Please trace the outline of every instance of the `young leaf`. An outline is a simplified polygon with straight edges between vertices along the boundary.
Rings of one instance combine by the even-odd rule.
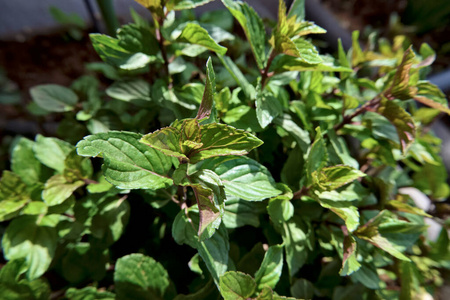
[[[119,188],[126,189],[156,189],[169,186],[173,183],[172,179],[165,176],[172,167],[172,160],[166,155],[139,142],[141,135],[136,133],[112,131],[110,132],[87,136],[77,144],[77,151],[79,155],[93,157],[102,156],[104,159],[103,171],[105,176],[108,181]]]
[[[3,250],[6,260],[12,260],[25,258],[27,268],[26,275],[29,280],[33,280],[39,277],[46,272],[53,258],[57,244],[57,233],[55,227],[57,220],[52,216],[46,216],[42,218],[37,216],[23,216],[13,220],[6,229],[2,241]]]
[[[232,197],[234,196],[249,201],[261,201],[267,198],[274,197],[282,192],[276,188],[275,183],[269,172],[264,166],[249,158],[245,157],[235,157],[231,158],[225,157],[218,157],[203,161],[193,167],[192,173],[196,169],[207,169],[211,170],[219,176],[225,188],[226,194]]]
[[[78,102],[78,96],[70,89],[59,85],[53,84],[42,85],[36,86],[30,89],[30,93],[32,98],[35,103],[39,105],[43,109],[52,112],[62,112],[71,111],[75,106]]]
[[[290,18],[295,16],[297,22],[303,21],[305,17],[305,0],[294,0],[291,5],[290,9],[289,9],[287,17]],[[281,0],[283,1],[285,0]]]
[[[178,38],[179,41],[202,46],[220,55],[225,55],[228,49],[224,47],[217,44],[215,40],[209,35],[208,31],[199,25],[195,23],[188,23],[181,33],[181,34]]]
[[[357,260],[357,255],[356,251],[357,249],[357,245],[355,240],[352,235],[347,235],[344,237],[343,248],[343,254],[342,267],[339,273],[341,276],[345,276],[349,275],[358,270],[361,266],[361,265]]]
[[[417,101],[430,107],[437,109],[442,112],[444,112],[450,115],[450,110],[448,106],[447,100],[444,93],[435,85],[427,81],[419,81],[417,84],[418,91],[416,96],[413,98]]]
[[[149,146],[154,149],[159,151],[165,155],[170,156],[176,157],[181,161],[188,161],[188,159],[184,153],[181,143],[182,139],[180,131],[176,128],[172,127],[166,127],[161,129],[143,136],[139,141],[144,144]]]
[[[216,91],[215,82],[215,75],[214,70],[212,64],[211,58],[208,58],[207,62],[206,75],[206,80],[205,87],[201,103],[197,114],[196,119],[201,120],[210,116],[213,107],[214,101],[214,96]]]
[[[258,15],[247,3],[239,1],[227,0],[222,0],[223,3],[240,24],[242,27],[249,42],[259,69],[261,70],[265,68],[267,61],[266,62],[265,41],[266,33],[264,27],[262,19]]]
[[[329,192],[321,192],[323,193],[316,192],[315,196],[320,205],[325,208],[329,209],[336,214],[345,221],[346,226],[349,232],[353,232],[359,225],[359,214],[358,210],[356,206],[352,205],[351,201],[345,197],[344,197],[339,193],[335,191]]]
[[[224,300],[242,300],[249,299],[255,292],[256,288],[256,284],[254,279],[249,275],[240,272],[230,271],[220,277],[220,283],[219,285],[221,294]]]
[[[192,184],[192,185],[197,202],[199,210],[199,223],[198,236],[203,239],[212,235],[214,231],[218,228],[221,222],[220,218],[223,213],[223,206],[221,210],[220,204],[215,202],[215,196],[212,190],[204,187],[199,184]],[[207,234],[203,234],[209,226],[210,229]],[[222,201],[223,204],[223,198]]]
[[[264,259],[259,270],[255,274],[255,279],[257,287],[257,290],[262,290],[265,286],[269,286],[270,288],[274,289],[280,278],[282,270],[283,264],[283,245],[275,245],[270,247],[269,248],[264,257]]]
[[[398,99],[405,100],[412,98],[417,94],[417,88],[409,84],[411,66],[412,66],[415,56],[415,55],[411,47],[405,51],[401,63],[398,67],[393,79],[393,82],[387,93],[389,98],[390,95]]]
[[[164,295],[170,284],[169,275],[162,265],[150,257],[135,253],[122,257],[117,260],[115,267],[114,277],[115,287],[117,293],[117,297],[121,299],[164,299]]]
[[[203,144],[200,148],[193,151],[189,156],[191,163],[195,163],[205,159],[217,156],[234,155],[244,155],[253,149],[261,145],[262,141],[255,136],[242,130],[236,129],[234,127],[223,124],[212,123],[210,124],[201,125],[201,143]]]
[[[159,0],[134,0],[137,2],[142,5],[148,9],[153,13],[160,17],[164,15],[163,6],[163,2],[165,1]]]
[[[274,47],[278,53],[281,53],[298,58],[298,61],[308,64],[313,65],[319,64],[323,61],[315,48],[311,43],[307,41],[302,38],[298,38],[293,40],[285,36],[275,37],[275,43]]]
[[[348,166],[339,165],[337,166],[327,167],[322,169],[318,172],[314,171],[312,175],[314,183],[322,190],[330,191],[335,190],[359,178],[366,176],[366,174],[358,170]]]
[[[398,105],[395,102],[387,100],[386,98],[382,98],[376,112],[383,116],[391,122],[395,126],[400,142],[401,150],[405,154],[409,147],[414,141],[416,133],[416,129],[414,121],[411,115]]]

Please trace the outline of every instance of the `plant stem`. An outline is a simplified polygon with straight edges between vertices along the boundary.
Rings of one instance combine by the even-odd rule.
[[[97,4],[101,12],[102,18],[104,22],[107,29],[108,34],[115,37],[116,36],[116,32],[119,27],[119,22],[115,13],[114,5],[112,0],[97,0]]]
[[[266,84],[267,84],[268,78],[269,78],[274,74],[270,73],[269,74],[269,70],[274,58],[276,57],[278,53],[276,51],[272,50],[268,59],[266,66],[263,70],[260,71],[261,75],[261,88],[263,91]]]
[[[173,86],[173,81],[170,75],[169,70],[169,61],[164,43],[166,41],[165,40],[161,31],[161,28],[163,25],[165,17],[162,17],[157,20],[159,26],[156,26],[156,38],[159,44],[159,45],[164,62],[164,69],[168,79],[168,86],[170,90]]]
[[[381,94],[379,94],[371,100],[360,107],[354,112],[352,114],[348,115],[343,118],[342,122],[334,126],[334,130],[337,131],[347,124],[351,123],[352,119],[361,114],[367,111],[372,108],[376,107],[379,103],[381,100]]]
[[[303,186],[300,190],[296,191],[293,195],[292,200],[299,199],[301,199],[301,197],[307,195],[309,190],[309,187],[307,187]]]

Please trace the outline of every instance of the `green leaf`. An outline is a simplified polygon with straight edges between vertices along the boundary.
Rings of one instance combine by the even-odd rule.
[[[30,201],[21,212],[22,215],[43,215],[47,214],[48,210],[48,207],[44,202],[40,201]]]
[[[127,51],[131,53],[135,53],[140,52],[144,54],[148,55],[154,60],[156,55],[160,50],[158,42],[149,28],[139,26],[136,24],[126,24],[121,27],[117,32],[117,36],[119,40],[118,45]]]
[[[329,57],[325,56],[319,56],[322,61],[321,63],[315,63],[313,64],[305,62],[306,59],[283,54],[277,56],[274,60],[270,69],[277,73],[287,71],[311,71],[334,72],[347,72],[351,73],[354,71],[352,69],[342,66],[338,65],[335,60]],[[309,50],[308,45],[305,45],[306,57],[311,57],[313,61],[317,59],[313,50]]]
[[[30,93],[33,100],[41,108],[47,111],[54,112],[64,112],[73,110],[78,101],[78,96],[71,90],[65,87],[59,85],[53,84],[42,85],[36,86],[30,89]]]
[[[110,245],[119,240],[127,225],[130,213],[130,206],[124,197],[117,199],[111,198],[103,202],[99,205],[98,210],[92,219],[90,230],[93,236],[102,241],[107,245]]]
[[[414,121],[411,115],[398,105],[395,102],[382,98],[376,112],[383,116],[391,122],[395,126],[400,142],[401,149],[404,154],[414,141],[416,133],[416,129]]]
[[[274,47],[278,53],[281,53],[298,58],[300,62],[313,65],[321,63],[323,61],[315,48],[311,43],[302,38],[298,38],[293,40],[286,36],[275,36],[275,43]]]
[[[304,299],[313,299],[314,293],[314,285],[309,281],[305,279],[296,279],[293,283],[291,287],[291,295],[295,297],[295,298]]]
[[[42,193],[42,198],[47,205],[50,206],[60,205],[72,195],[75,190],[84,185],[83,181],[68,182],[63,175],[57,174],[48,179],[46,183],[44,189]]]
[[[420,208],[412,206],[406,203],[402,202],[398,200],[389,200],[385,205],[386,208],[392,210],[409,213],[426,217],[431,218],[432,216],[428,214]]]
[[[405,261],[409,261],[411,260],[394,247],[389,241],[389,240],[382,236],[379,232],[379,226],[383,221],[384,216],[386,213],[386,211],[381,211],[378,215],[371,219],[364,225],[355,231],[355,235],[360,238],[368,241],[375,246],[387,252],[393,256],[401,260]]]
[[[325,192],[319,192],[317,190],[315,196],[321,206],[325,208],[329,209],[336,214],[345,221],[346,226],[349,231],[352,232],[359,226],[359,213],[357,207],[353,205],[351,201],[355,199],[349,199],[340,193],[335,191]]]
[[[175,241],[179,244],[186,244],[198,250],[199,254],[205,263],[210,273],[216,284],[219,284],[219,278],[226,272],[228,265],[228,253],[230,248],[227,229],[222,224],[218,229],[210,238],[202,241],[200,241],[197,233],[199,225],[199,215],[197,206],[192,206],[188,211],[188,216],[185,211],[180,211],[173,222],[172,235]]]
[[[58,138],[45,137],[41,135],[36,135],[36,141],[33,148],[36,157],[40,162],[48,167],[58,171],[58,173],[63,173],[65,168],[65,160],[68,155],[75,147],[64,141],[57,139]]]
[[[211,189],[202,187],[200,184],[192,184],[192,185],[197,202],[199,210],[199,224],[198,235],[200,239],[204,239],[204,237],[210,237],[220,225],[221,221],[221,217],[223,214],[223,206],[219,201],[220,197],[215,197],[215,193]],[[207,234],[203,235],[203,232],[208,229],[209,229]],[[223,199],[221,201],[223,205]]]
[[[96,51],[103,61],[114,66],[124,70],[134,70],[143,68],[149,64],[153,59],[149,56],[140,52],[134,53],[130,52],[119,45],[119,40],[105,35],[99,34],[90,34],[90,38],[93,46]]]
[[[255,227],[259,227],[260,223],[259,216],[261,213],[265,212],[264,206],[257,202],[252,202],[243,200],[236,197],[227,197],[223,220],[222,220],[225,225],[225,227],[229,229],[236,228],[248,225]]]
[[[178,38],[178,41],[185,42],[192,44],[203,46],[211,51],[215,52],[220,55],[225,55],[228,49],[216,43],[216,41],[209,35],[208,31],[199,25],[195,23],[187,23],[186,27],[183,30]]]
[[[250,298],[255,292],[256,288],[256,284],[254,279],[249,275],[240,272],[230,271],[220,277],[220,286],[219,284],[221,294],[224,300],[245,300]]]
[[[122,101],[129,102],[138,100],[151,101],[151,96],[150,84],[144,80],[140,79],[132,79],[134,80],[118,81],[114,82],[113,84],[106,89],[106,94],[110,97]]]
[[[9,171],[4,171],[0,180],[0,222],[10,219],[14,217],[19,214],[20,210],[31,200],[26,190],[26,185],[18,175]]]
[[[226,157],[218,157],[203,161],[192,167],[193,169],[189,172],[193,172],[197,169],[209,169],[216,173],[220,178],[224,186],[227,196],[233,197],[233,196],[250,201],[261,201],[267,198],[274,197],[282,192],[276,188],[275,183],[267,168],[252,159],[245,157],[234,157],[230,158]]]
[[[357,245],[355,240],[352,235],[347,235],[344,237],[343,248],[343,254],[342,267],[339,273],[341,276],[345,276],[349,275],[358,270],[361,266],[361,265],[357,260],[357,255],[356,251],[357,249]]]
[[[412,98],[417,94],[417,88],[413,86],[410,86],[409,80],[410,78],[410,71],[415,58],[415,54],[410,46],[405,52],[403,56],[402,60],[394,76],[392,85],[387,92],[388,97],[390,96],[394,97],[398,99],[405,100]]]
[[[148,9],[153,13],[154,13],[160,17],[164,15],[163,6],[163,1],[161,0],[134,0],[137,2],[142,5]]]
[[[140,140],[140,142],[168,156],[172,156],[178,158],[182,162],[187,162],[188,160],[182,148],[182,139],[181,134],[179,130],[173,127],[166,127],[161,129],[143,136]]]
[[[247,98],[252,99],[254,99],[256,94],[256,90],[254,86],[252,84],[251,85],[247,79],[236,64],[235,64],[231,58],[227,56],[223,56],[219,55],[218,57],[225,68],[230,74],[239,86],[241,87]]]
[[[90,286],[81,289],[71,288],[69,288],[66,292],[65,296],[70,300],[97,300],[101,299],[108,300],[112,300],[116,299],[116,295],[112,293],[111,292],[98,290],[97,288]]]
[[[13,220],[9,225],[6,230],[3,237],[2,242],[5,258],[11,260],[25,258],[27,267],[26,275],[29,280],[36,279],[45,273],[50,265],[57,246],[57,235],[55,227],[57,219],[49,216],[44,217],[32,216],[23,216]]]
[[[241,25],[249,42],[259,69],[261,70],[265,68],[266,64],[265,40],[266,34],[262,19],[258,15],[247,3],[239,1],[226,0],[222,0],[222,2]]]
[[[274,294],[273,296],[273,292],[271,288],[267,286],[266,286],[262,288],[260,293],[259,293],[257,298],[255,299],[258,300],[273,300]]]
[[[169,10],[180,10],[191,9],[208,3],[209,2],[214,1],[212,0],[168,0],[166,6]]]
[[[172,160],[168,157],[160,152],[139,142],[142,136],[136,133],[112,131],[110,132],[87,136],[77,144],[77,151],[79,155],[93,157],[102,156],[104,159],[103,171],[106,178],[111,184],[123,189],[155,189],[167,187],[173,183],[172,179],[166,177],[172,166]]]
[[[314,183],[322,190],[329,191],[335,190],[359,178],[366,176],[366,174],[354,168],[347,166],[339,165],[337,166],[327,167],[323,168],[319,171],[314,171],[312,175]]]
[[[255,136],[242,130],[240,130],[228,125],[215,123],[201,125],[201,141],[202,145],[201,148],[194,150],[189,156],[191,163],[195,163],[212,157],[230,155],[244,155],[253,149],[261,145],[263,142]]]
[[[294,121],[291,116],[287,114],[282,114],[284,115],[278,117],[278,118],[274,119],[274,123],[282,128],[288,132],[294,138],[302,152],[306,153],[311,143],[310,137],[308,132],[297,125]]]
[[[365,286],[370,289],[379,289],[381,281],[374,265],[372,264],[363,263],[358,271],[354,272],[351,276],[351,278],[358,282],[362,283]]]
[[[286,256],[286,260],[288,267],[290,276],[293,277],[305,263],[308,256],[307,245],[308,241],[306,224],[299,218],[295,216],[287,222],[283,223],[282,231],[281,232],[284,244],[285,252]]]
[[[255,279],[257,287],[257,290],[262,290],[265,286],[269,286],[270,288],[274,289],[280,278],[282,272],[283,262],[283,245],[273,245],[275,246],[270,246],[265,255],[262,263],[260,268],[255,274]]]
[[[305,164],[306,168],[306,175],[308,179],[308,184],[312,184],[311,179],[312,174],[316,171],[318,172],[322,170],[322,168],[326,165],[328,158],[328,154],[327,150],[326,145],[321,132],[320,127],[316,127],[316,135],[315,139],[308,152]]]
[[[270,93],[258,90],[258,93],[256,99],[256,115],[259,123],[262,128],[266,127],[278,116],[282,113],[283,109],[281,104],[277,98]]]
[[[275,222],[280,223],[287,222],[294,214],[294,207],[290,200],[282,196],[280,196],[270,199],[267,209],[268,212],[272,221]]]
[[[216,92],[215,81],[215,75],[213,67],[211,58],[209,57],[207,61],[206,68],[206,80],[205,87],[201,103],[197,114],[196,119],[201,120],[210,116],[214,103],[214,97]]]
[[[125,256],[118,259],[115,267],[114,278],[116,292],[119,299],[164,299],[164,295],[170,284],[169,275],[162,265],[150,257],[138,253]]]
[[[12,152],[11,163],[11,169],[13,172],[21,177],[22,181],[28,185],[31,185],[40,181],[42,174],[42,167],[41,163],[37,160],[33,151],[34,142],[26,138],[21,137],[15,146]]]
[[[290,9],[289,9],[287,17],[290,18],[295,16],[296,18],[296,22],[300,22],[300,21],[304,20],[305,16],[305,0],[294,0],[291,5]]]

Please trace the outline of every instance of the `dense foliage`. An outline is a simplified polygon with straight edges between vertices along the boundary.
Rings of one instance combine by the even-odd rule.
[[[283,0],[279,2],[278,22],[263,20],[245,1],[221,0],[228,10],[208,12],[196,18],[190,9],[213,0],[135,0],[151,11],[153,24],[132,11],[134,23],[122,26],[115,37],[91,33],[92,44],[104,63],[89,64],[87,68],[113,82],[104,91],[94,74],[76,79],[70,88],[52,84],[36,86],[30,92],[34,102],[28,109],[36,115],[59,114],[62,118],[57,132],[63,139],[39,135],[33,140],[18,136],[11,148],[11,171],[4,170],[0,182],[0,214],[3,253],[7,263],[0,269],[0,294],[3,299],[221,299],[407,299],[433,292],[442,284],[444,271],[450,267],[448,223],[432,211],[423,211],[412,201],[419,194],[437,205],[450,195],[446,171],[439,154],[440,141],[428,128],[441,112],[450,113],[445,97],[437,87],[424,79],[434,58],[434,51],[424,43],[418,53],[406,45],[404,37],[397,37],[392,45],[388,41],[372,39],[363,51],[354,32],[352,48],[347,54],[340,44],[337,58],[319,54],[310,37],[326,30],[304,19],[304,0],[295,0],[288,11]],[[432,218],[444,226],[437,240],[428,240],[426,218]]]

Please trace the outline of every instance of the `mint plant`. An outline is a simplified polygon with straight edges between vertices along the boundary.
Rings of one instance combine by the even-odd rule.
[[[86,65],[91,74],[75,80],[71,88],[50,84],[31,88],[32,104],[28,107],[31,113],[60,120],[58,138],[39,135],[33,140],[18,136],[11,148],[11,170],[4,170],[0,182],[0,219],[3,232],[2,249],[6,262],[0,271],[0,294],[9,299],[306,299],[340,299],[344,298],[407,299],[435,293],[442,284],[448,264],[449,239],[444,200],[450,196],[445,167],[439,154],[440,141],[429,128],[441,113],[450,113],[444,93],[424,79],[434,58],[434,51],[424,43],[417,53],[399,36],[392,45],[387,41],[372,39],[365,50],[358,43],[358,31],[353,34],[353,48],[346,53],[340,44],[337,58],[319,54],[310,37],[326,30],[304,19],[304,1],[294,0],[288,11],[284,1],[280,0],[277,23],[265,22],[245,1],[221,0],[227,11],[207,12],[196,19],[190,10],[213,0],[136,0],[150,10],[153,24],[132,11],[134,23],[123,25],[114,37],[91,33],[92,45],[104,62]],[[437,240],[427,237],[425,219],[433,219],[443,226]],[[435,210],[423,211],[414,203],[417,194],[433,203]],[[98,77],[113,82],[103,90]]]

